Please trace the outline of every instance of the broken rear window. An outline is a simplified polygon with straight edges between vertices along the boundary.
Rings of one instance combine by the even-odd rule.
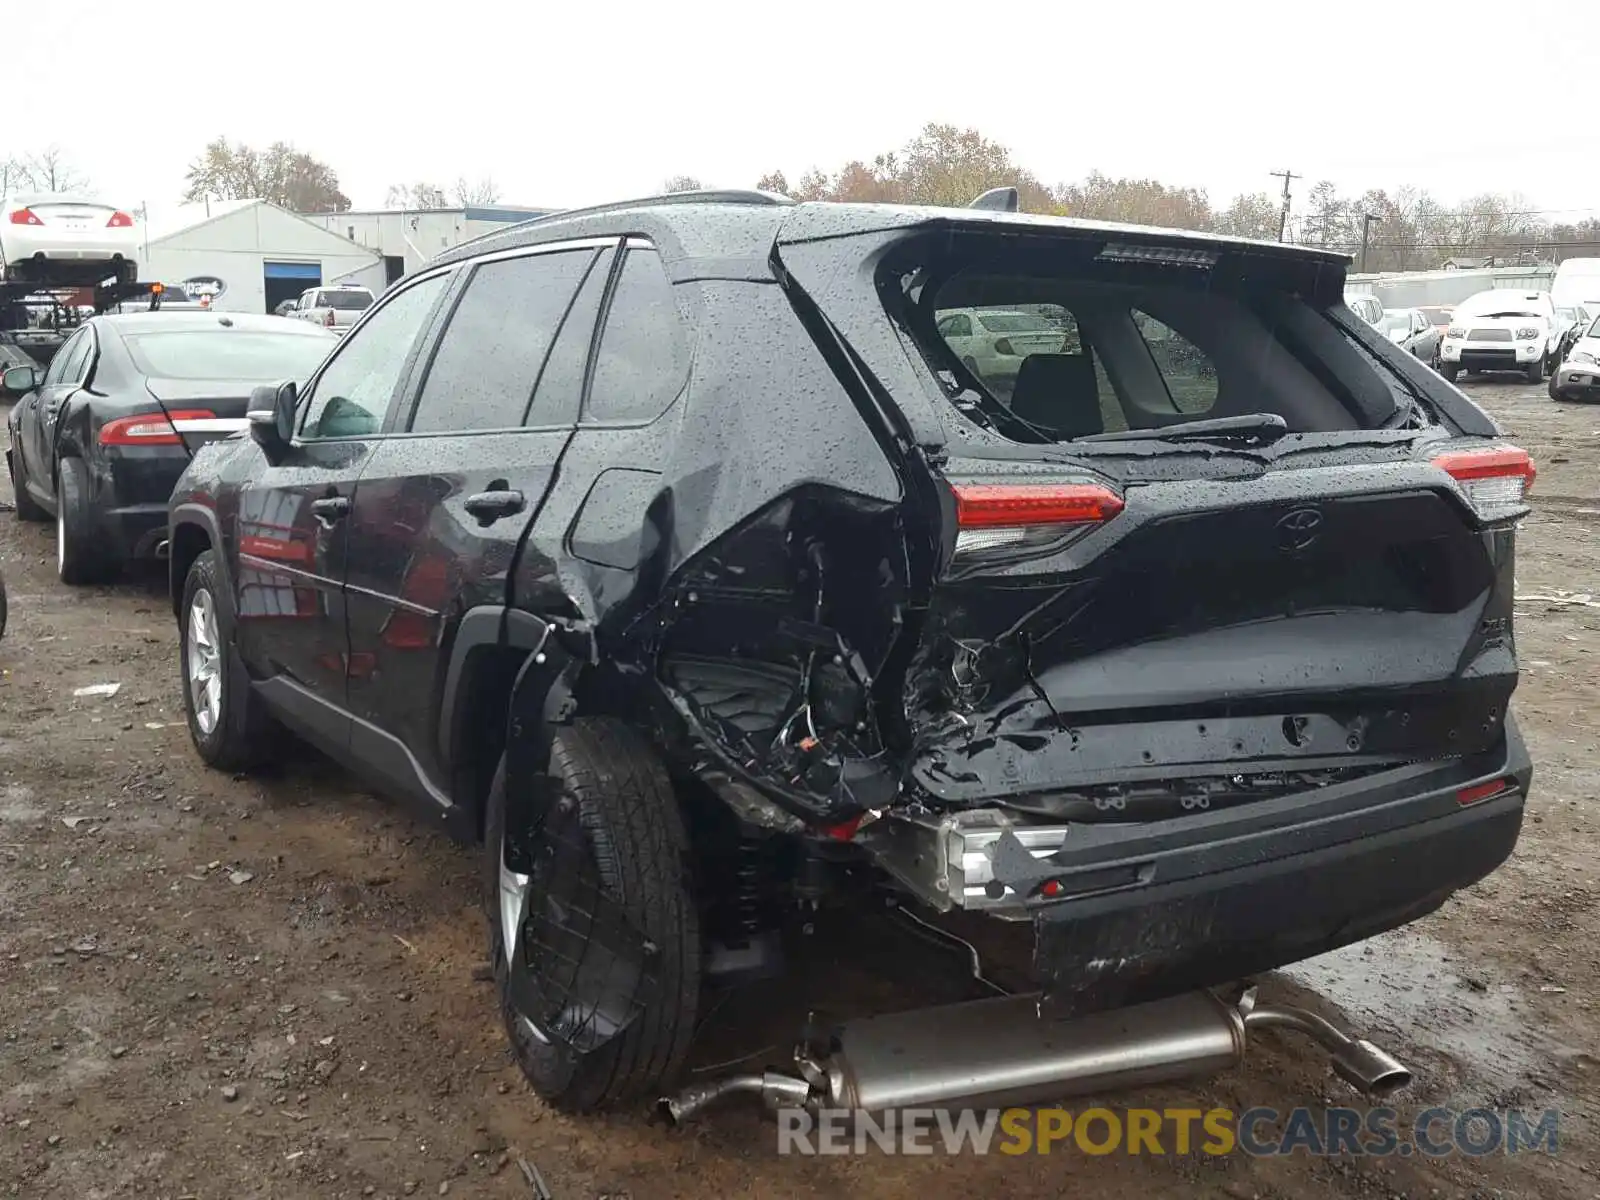
[[[977,234],[925,243],[929,252],[892,264],[906,307],[907,325],[958,410],[1018,441],[1067,441],[1133,429],[1158,429],[1196,419],[1279,417],[1291,432],[1333,432],[1377,427],[1394,416],[1397,380],[1320,306],[1283,284],[1287,272],[1316,270],[1315,263],[1230,261],[1226,274],[1182,255],[1207,256],[1206,244],[1177,245],[1170,262],[1108,260],[1097,241],[1025,239],[1012,235]]]

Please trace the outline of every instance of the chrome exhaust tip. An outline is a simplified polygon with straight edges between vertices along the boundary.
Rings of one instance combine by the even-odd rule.
[[[764,1108],[769,1111],[806,1106],[811,1097],[811,1085],[805,1080],[769,1070],[762,1073],[738,1075],[688,1087],[658,1101],[658,1111],[673,1124],[680,1124],[725,1097],[737,1094],[755,1094],[760,1096]]]
[[[1362,1093],[1380,1098],[1387,1097],[1408,1087],[1414,1081],[1412,1072],[1387,1052],[1365,1040],[1353,1040],[1349,1046],[1333,1054],[1332,1065],[1338,1075]]]

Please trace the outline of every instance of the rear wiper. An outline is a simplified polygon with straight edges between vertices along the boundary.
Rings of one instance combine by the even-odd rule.
[[[1271,413],[1258,413],[1186,422],[1155,429],[1131,429],[1084,436],[1073,440],[1079,442],[1154,440],[1167,442],[1200,441],[1234,443],[1257,446],[1270,445],[1288,434],[1288,426],[1281,416]]]

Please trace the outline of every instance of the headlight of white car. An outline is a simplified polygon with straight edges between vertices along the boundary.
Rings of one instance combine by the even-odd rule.
[[[1541,336],[1541,331],[1538,327],[1526,326],[1518,329],[1515,336],[1520,340],[1532,339]]]
[[[1460,339],[1465,337],[1466,330],[1462,327],[1450,326],[1447,330],[1445,335],[1447,339]]]
[[[1570,355],[1569,360],[1574,363],[1595,364],[1597,361],[1594,355],[1586,351],[1575,351]]]

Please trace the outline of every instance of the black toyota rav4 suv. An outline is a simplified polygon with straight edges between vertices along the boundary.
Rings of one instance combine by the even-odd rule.
[[[462,245],[387,290],[305,386],[258,390],[248,432],[199,451],[170,502],[171,580],[191,734],[205,761],[235,771],[260,761],[285,728],[486,848],[484,892],[502,1004],[521,1065],[544,1096],[577,1111],[650,1095],[683,1065],[704,980],[766,961],[785,914],[888,892],[929,921],[1027,931],[1041,1012],[1076,1016],[1217,986],[1408,923],[1500,865],[1516,843],[1532,768],[1508,709],[1517,678],[1512,621],[1514,536],[1535,468],[1479,408],[1344,307],[1345,257],[1298,247],[993,211],[799,203],[761,193],[696,193],[557,214]]]

